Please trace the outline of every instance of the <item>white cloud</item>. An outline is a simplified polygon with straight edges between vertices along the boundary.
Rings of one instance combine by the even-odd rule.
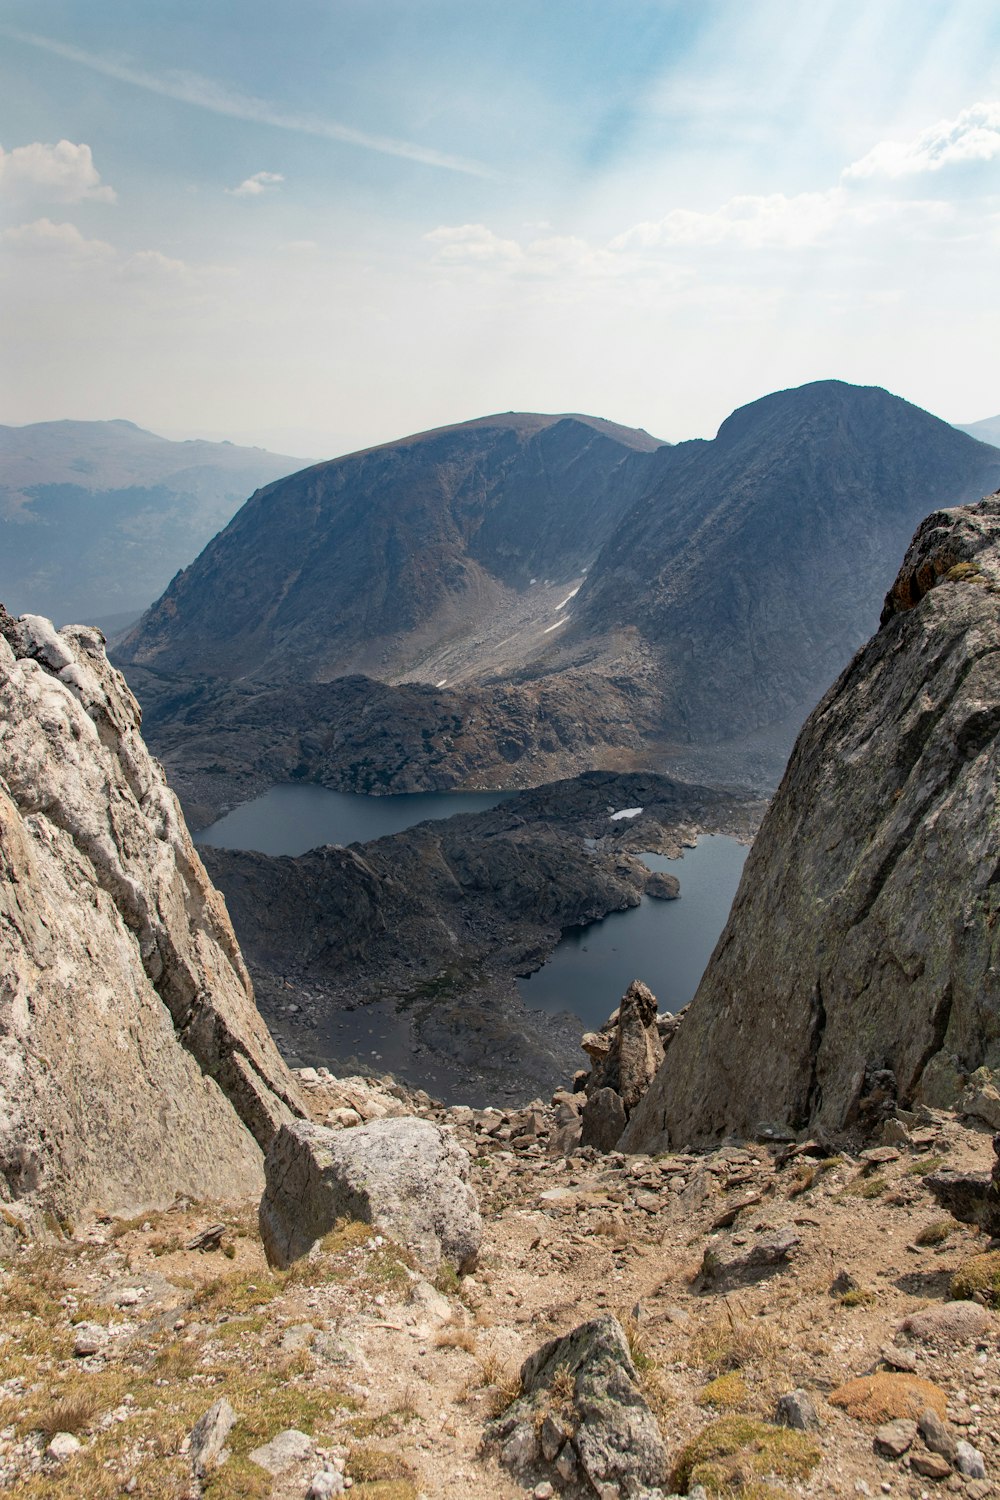
[[[247,178],[234,189],[225,189],[229,193],[234,196],[257,197],[285,181],[283,174],[264,171],[260,171]]]
[[[846,168],[843,177],[848,180],[881,177],[896,179],[939,170],[964,163],[988,162],[1000,155],[1000,100],[975,103],[950,120],[944,120],[924,130],[908,142],[886,141],[878,143],[863,157]]]
[[[0,240],[9,250],[36,257],[40,255],[91,263],[114,259],[118,253],[112,245],[100,240],[85,238],[76,226],[67,222],[56,223],[48,218],[42,218],[33,222],[5,230],[0,235]]]
[[[7,153],[0,145],[0,194],[12,197],[34,197],[56,202],[77,202],[85,200],[112,203],[116,201],[115,189],[102,183],[94,163],[90,146],[83,143],[77,144],[64,139],[54,145],[38,142],[15,148]]]
[[[610,248],[614,251],[711,247],[728,243],[749,249],[773,248],[799,249],[816,243],[828,234],[846,211],[846,193],[836,188],[825,191],[787,196],[781,193],[737,196],[709,213],[676,208],[659,220],[639,223],[613,239]]]
[[[318,251],[320,247],[317,241],[310,239],[303,239],[285,242],[279,247],[283,250],[293,254],[310,255]]]
[[[474,264],[511,264],[523,261],[524,251],[517,241],[501,237],[481,223],[455,226],[441,226],[426,234],[423,239],[436,247],[437,258],[445,262]]]

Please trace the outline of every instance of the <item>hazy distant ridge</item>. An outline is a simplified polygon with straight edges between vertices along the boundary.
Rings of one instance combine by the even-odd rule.
[[[222,442],[167,440],[122,419],[104,422],[57,421],[0,429],[0,598],[14,612],[33,612],[64,621],[88,622],[127,612],[138,613],[161,593],[175,572],[193,558],[257,488],[300,467],[297,459]]]

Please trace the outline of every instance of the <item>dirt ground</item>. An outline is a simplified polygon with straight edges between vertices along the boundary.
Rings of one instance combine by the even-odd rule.
[[[340,1225],[309,1258],[281,1275],[268,1270],[256,1230],[255,1207],[181,1203],[158,1215],[79,1227],[46,1247],[24,1248],[0,1280],[0,1488],[24,1497],[206,1497],[210,1500],[303,1500],[324,1464],[344,1476],[350,1493],[390,1500],[512,1500],[553,1479],[540,1469],[515,1478],[480,1450],[484,1424],[512,1395],[520,1362],[543,1342],[609,1310],[625,1320],[643,1385],[673,1459],[693,1436],[727,1413],[771,1420],[779,1396],[798,1387],[810,1393],[819,1415],[818,1460],[808,1477],[775,1476],[746,1495],[992,1495],[1000,1467],[1000,1325],[988,1306],[955,1336],[899,1332],[906,1316],[947,1303],[956,1273],[988,1243],[937,1208],[922,1179],[939,1165],[989,1171],[993,1161],[989,1134],[937,1113],[874,1160],[819,1145],[791,1156],[787,1147],[750,1143],[663,1158],[549,1154],[550,1109],[511,1115],[433,1110],[421,1106],[468,1147],[486,1226],[478,1268],[463,1280],[445,1272],[433,1285],[370,1225]],[[899,1459],[877,1456],[873,1405],[857,1417],[830,1399],[847,1380],[891,1367],[936,1386],[953,1435],[980,1451],[988,1478],[920,1473],[928,1454],[920,1439]],[[226,1461],[198,1482],[190,1464],[190,1429],[221,1396],[236,1412]],[[307,1433],[313,1446],[273,1477],[248,1456],[287,1428]],[[738,1265],[787,1230],[776,1264]],[[48,1452],[54,1433],[69,1433],[80,1446],[61,1458]],[[184,1248],[212,1224],[223,1226],[209,1249]]]

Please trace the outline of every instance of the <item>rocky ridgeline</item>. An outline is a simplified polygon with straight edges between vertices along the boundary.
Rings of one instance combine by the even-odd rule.
[[[303,1111],[300,1095],[254,1005],[252,988],[222,901],[207,878],[161,770],[141,742],[139,710],[120,675],[108,665],[100,632],[74,627],[58,632],[34,615],[15,621],[0,608],[0,1188],[4,1209],[0,1240],[84,1217],[173,1201],[175,1193],[238,1199],[262,1181],[262,1154],[279,1123]]]

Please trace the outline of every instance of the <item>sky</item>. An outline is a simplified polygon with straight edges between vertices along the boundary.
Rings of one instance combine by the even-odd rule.
[[[0,0],[0,423],[123,417],[168,436],[227,438],[315,459],[498,410],[582,411],[669,438],[710,437],[731,410],[770,391],[830,377],[885,387],[949,420],[968,422],[1000,413],[1000,7],[991,0],[331,0]]]

